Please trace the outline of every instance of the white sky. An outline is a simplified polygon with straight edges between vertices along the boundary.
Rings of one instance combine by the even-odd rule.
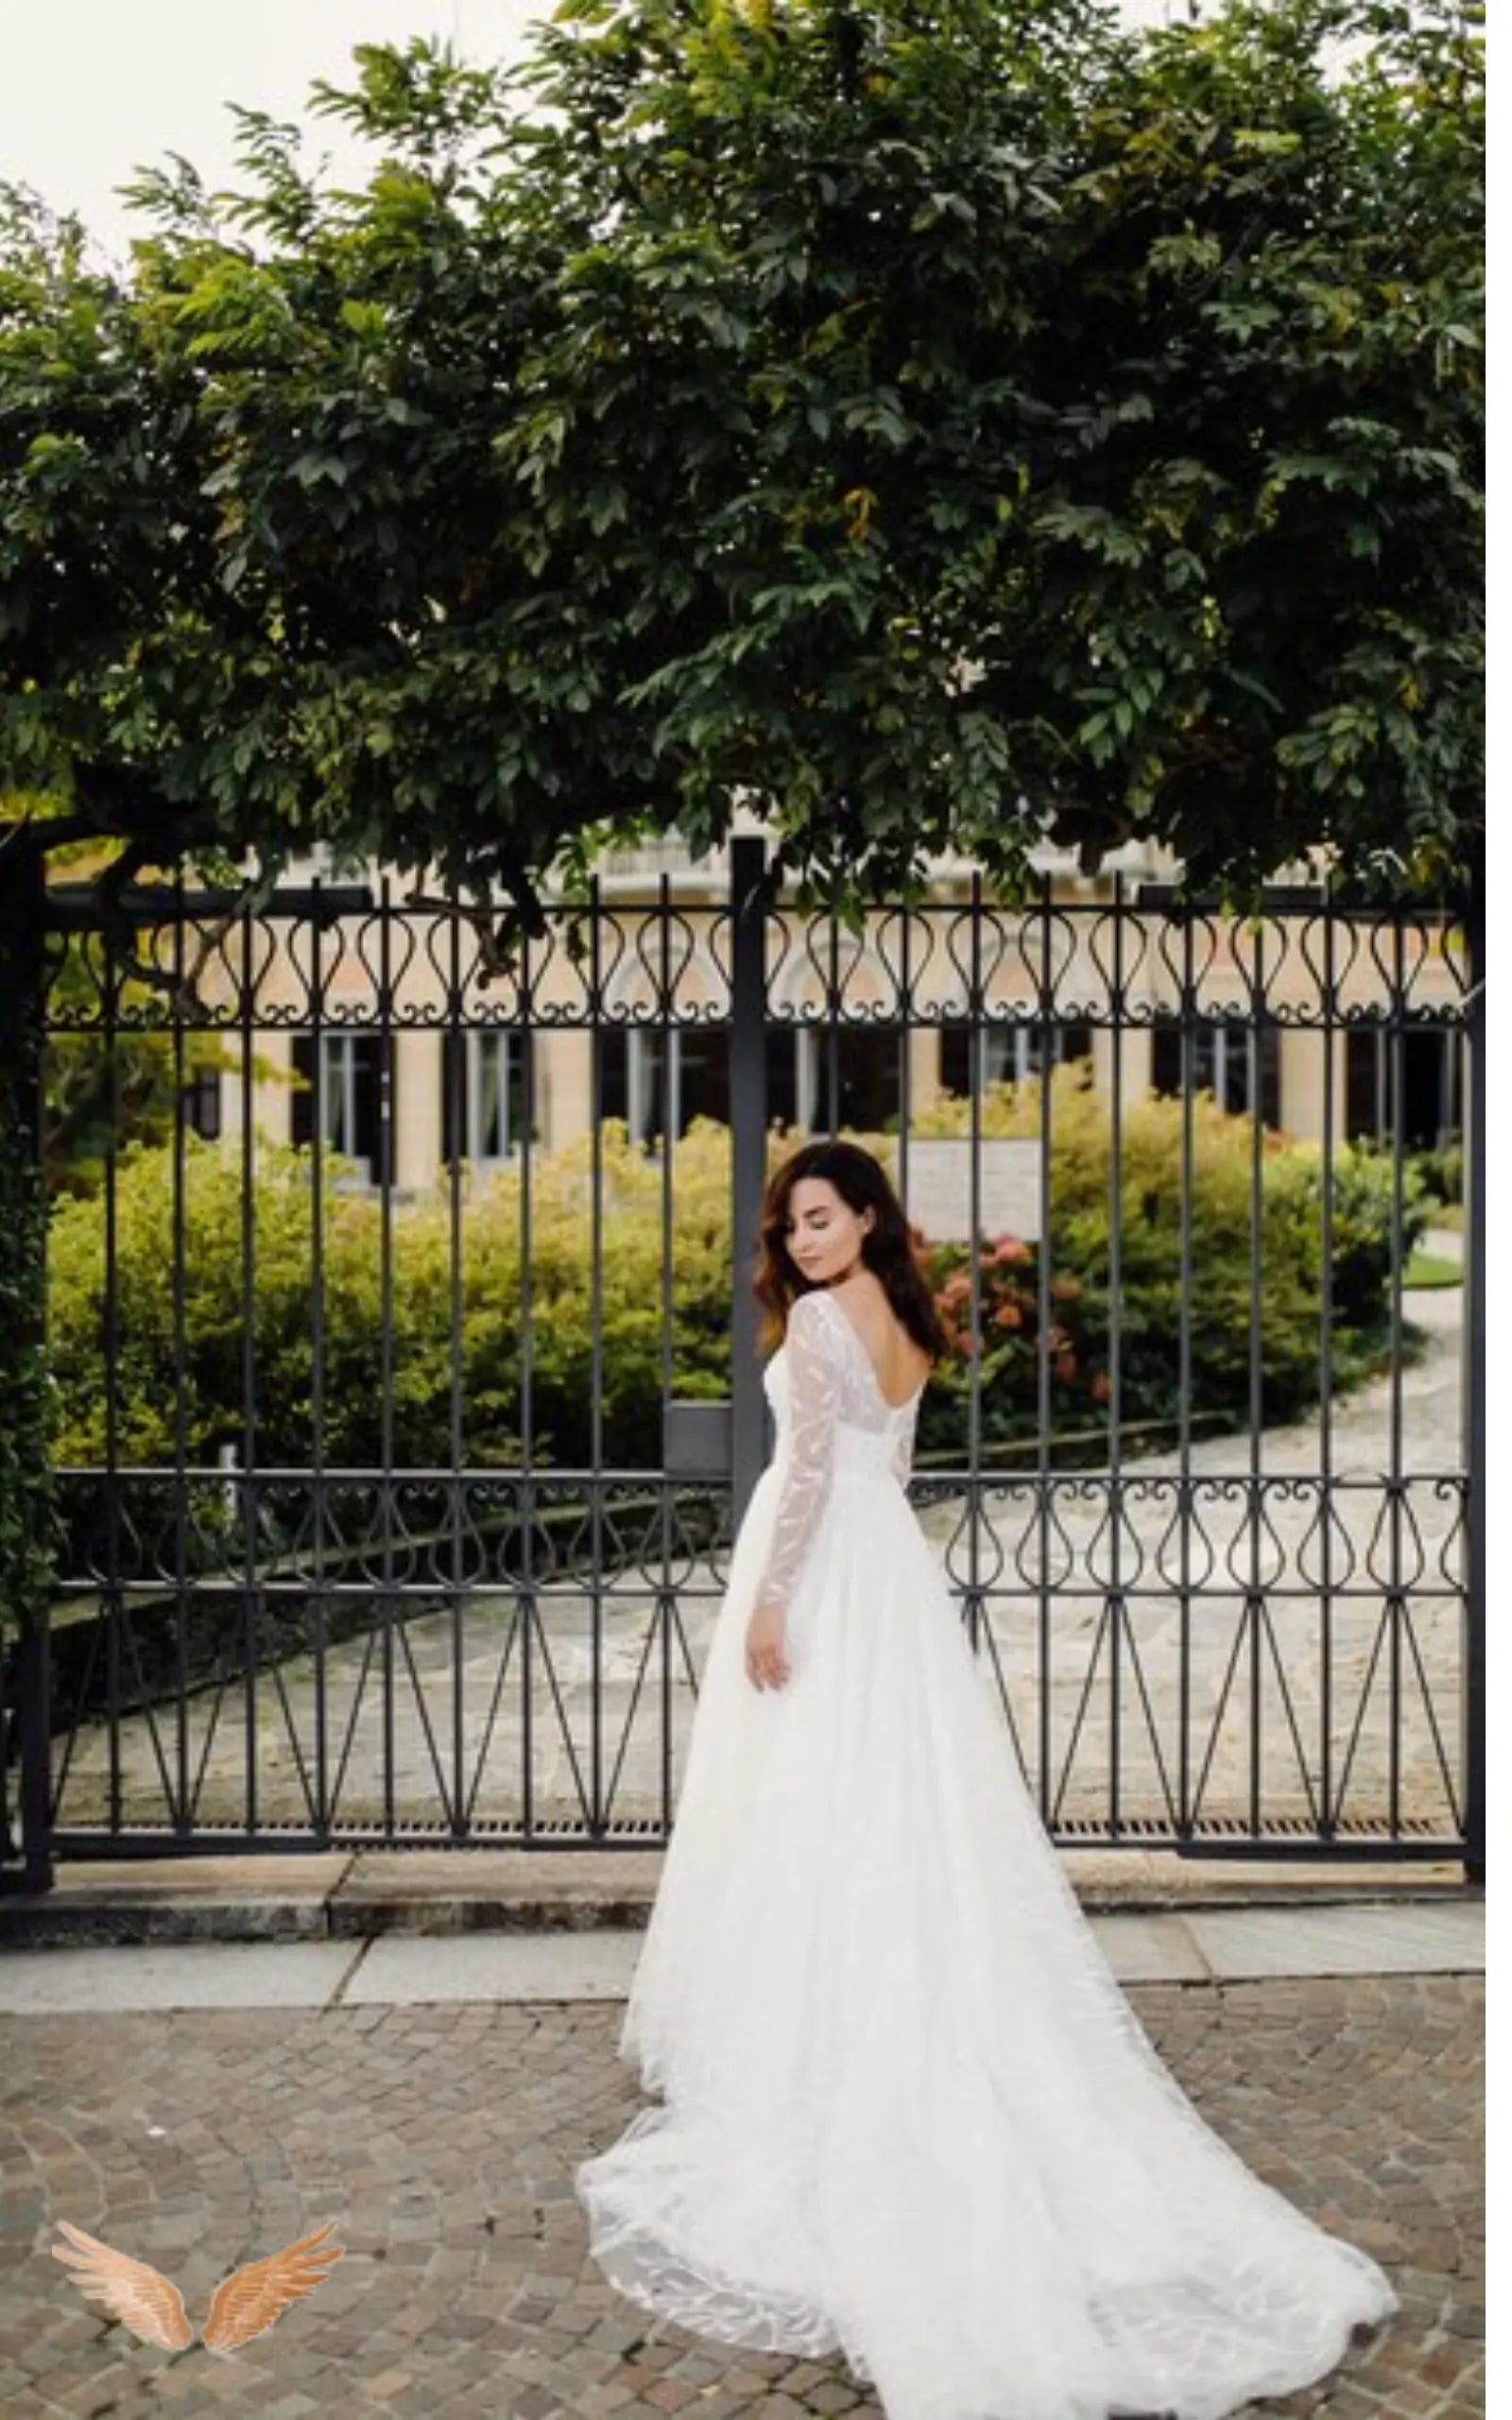
[[[75,209],[111,251],[123,253],[133,218],[113,191],[139,165],[162,163],[173,149],[191,159],[212,185],[232,181],[235,167],[229,101],[310,123],[314,153],[328,153],[338,165],[354,155],[345,129],[326,118],[306,120],[308,88],[317,78],[347,82],[353,45],[429,34],[450,39],[464,57],[518,56],[525,24],[549,15],[555,0],[0,0],[0,177],[32,185],[55,207]]]
[[[465,58],[518,57],[526,24],[550,15],[556,0],[0,0],[0,177],[32,185],[55,207],[76,210],[110,251],[124,256],[131,218],[113,190],[139,166],[163,163],[171,150],[187,155],[212,185],[230,182],[234,172],[230,100],[286,118],[303,118],[309,87],[318,78],[345,82],[354,43],[432,34],[449,38]],[[328,153],[343,173],[354,155],[344,130],[327,119],[312,120],[314,151]],[[1186,12],[1185,0],[1122,0],[1126,15],[1157,21]]]

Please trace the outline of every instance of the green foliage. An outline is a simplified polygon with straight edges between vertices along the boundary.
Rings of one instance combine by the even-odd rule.
[[[357,192],[323,184],[290,130],[243,112],[241,197],[209,196],[187,164],[141,177],[142,237],[125,272],[93,264],[77,233],[13,195],[0,231],[0,778],[68,803],[44,845],[94,829],[128,841],[128,869],[215,845],[266,863],[307,840],[510,893],[527,919],[548,871],[581,880],[587,835],[678,824],[696,852],[720,839],[740,799],[769,814],[789,868],[853,910],[861,888],[897,892],[948,842],[1010,890],[1045,831],[1096,861],[1131,835],[1169,843],[1195,884],[1243,891],[1315,846],[1362,883],[1440,891],[1470,878],[1480,844],[1481,39],[1456,0],[1231,0],[1201,25],[1121,33],[1110,0],[877,1],[573,0],[513,74],[463,68],[434,45],[360,49],[352,90],[318,89],[314,106],[377,144],[381,164]]]
[[[1433,1206],[1463,1205],[1464,1152],[1462,1144],[1455,1143],[1432,1150],[1424,1150],[1411,1155],[1408,1165],[1411,1182],[1419,1195]]]
[[[508,1466],[520,1460],[524,1411],[521,1180],[510,1170],[466,1188],[455,1299],[448,1201],[443,1193],[396,1213],[387,1296],[379,1199],[344,1183],[351,1168],[328,1153],[319,1199],[320,1245],[310,1152],[260,1140],[252,1208],[251,1344],[256,1409],[254,1449],[261,1463],[377,1464],[388,1453],[402,1467]],[[592,1337],[591,1144],[585,1139],[534,1163],[530,1212],[530,1398],[536,1459],[569,1463],[591,1460],[595,1402],[605,1459],[642,1467],[661,1459],[661,1175],[609,1120],[602,1132],[601,1363],[595,1372]],[[241,1172],[238,1155],[188,1137],[184,1167],[182,1308],[163,1278],[163,1238],[172,1231],[173,1154],[135,1146],[122,1157],[116,1193],[116,1439],[123,1461],[172,1461],[180,1429],[188,1461],[213,1464],[223,1444],[246,1453]],[[673,1368],[682,1392],[721,1394],[729,1375],[728,1132],[701,1120],[677,1147]],[[107,1264],[100,1203],[83,1199],[60,1203],[52,1224],[50,1284],[55,1461],[95,1465],[105,1458],[108,1409],[100,1377]],[[317,1422],[314,1268],[320,1269],[321,1403]],[[453,1324],[460,1383],[460,1424],[453,1430]],[[182,1379],[175,1385],[176,1337],[182,1331]]]
[[[180,1093],[203,1074],[240,1069],[223,1037],[211,1029],[181,1027],[179,1037],[165,1029],[162,1001],[140,979],[104,969],[95,936],[89,945],[64,952],[48,993],[48,1017],[55,1027],[46,1052],[42,1152],[49,1192],[90,1194],[101,1185],[108,1155],[132,1143],[160,1147],[172,1139]],[[116,1028],[110,1033],[94,1020],[108,986],[113,989]],[[252,1080],[268,1081],[277,1072],[262,1053],[253,1053]],[[80,1018],[80,1030],[66,1029],[71,1014]]]
[[[1320,1378],[1322,1168],[1318,1147],[1263,1132],[1259,1177],[1260,1286],[1252,1293],[1250,1258],[1255,1181],[1251,1122],[1222,1111],[1208,1093],[1193,1102],[1190,1204],[1189,1385],[1181,1383],[1183,1112],[1179,1099],[1151,1094],[1125,1109],[1119,1131],[1117,1305],[1119,1332],[1118,1410],[1123,1423],[1172,1422],[1182,1408],[1227,1426],[1246,1425],[1249,1414],[1252,1354],[1258,1358],[1260,1420],[1268,1425],[1297,1418],[1318,1397]],[[1053,1431],[1099,1431],[1112,1417],[1111,1340],[1115,1289],[1110,1208],[1114,1196],[1108,1098],[1074,1064],[1051,1079],[1049,1412]],[[1346,1388],[1378,1364],[1390,1297],[1392,1188],[1388,1163],[1347,1145],[1333,1152],[1331,1357],[1334,1383]],[[1040,1252],[1032,1243],[1000,1237],[978,1253],[984,1440],[1033,1440],[1039,1428]],[[955,1350],[925,1401],[921,1445],[954,1442],[971,1383],[971,1253],[953,1246],[935,1258]],[[1040,1134],[1040,1083],[988,1086],[979,1110],[983,1137]],[[919,1118],[921,1131],[966,1134],[971,1105],[947,1096]],[[1421,1231],[1426,1215],[1409,1200],[1403,1217],[1404,1250]]]
[[[365,1465],[509,1467],[520,1460],[524,1411],[521,1181],[509,1170],[467,1190],[454,1294],[449,1205],[443,1193],[396,1211],[387,1301],[378,1198],[344,1187],[341,1163],[327,1166],[316,1254],[311,1159],[304,1150],[259,1144],[250,1296],[259,1462]],[[611,1466],[658,1467],[663,1396],[722,1397],[730,1387],[729,1135],[723,1126],[698,1119],[673,1153],[670,1360],[662,1358],[663,1175],[611,1120],[603,1129],[599,1355],[595,1360],[591,1141],[537,1158],[531,1186],[529,1389],[535,1458],[559,1466],[592,1462],[597,1405],[602,1456]],[[213,1464],[223,1443],[245,1453],[240,1170],[235,1156],[193,1140],[185,1159],[182,1388],[174,1387],[177,1306],[162,1270],[172,1208],[172,1153],[137,1148],[124,1156],[117,1189],[117,1450],[124,1461],[172,1462],[180,1431],[191,1464]],[[1107,1425],[1111,1300],[1108,1102],[1064,1070],[1056,1078],[1052,1169],[1051,1424],[1057,1431]],[[1122,1138],[1122,1418],[1169,1420],[1177,1405],[1180,1305],[1179,1104],[1152,1098],[1128,1113]],[[1242,1420],[1249,1398],[1248,1124],[1199,1102],[1193,1190],[1192,1409]],[[1290,1418],[1316,1396],[1320,1277],[1316,1153],[1272,1140],[1263,1163],[1260,1330],[1266,1419]],[[106,1260],[99,1203],[75,1199],[56,1211],[50,1253],[56,1461],[94,1465],[105,1458],[107,1409],[99,1378]],[[1038,1255],[1031,1245],[1004,1236],[982,1252],[984,1437],[990,1443],[1035,1435],[1038,1420]],[[1344,1384],[1367,1365],[1389,1279],[1390,1176],[1367,1157],[1345,1151],[1335,1167],[1334,1369]],[[920,1449],[961,1451],[966,1434],[968,1253],[944,1244],[931,1254],[938,1301],[957,1342],[926,1398]],[[990,1088],[983,1120],[987,1133],[1037,1132],[1037,1086]],[[316,1423],[312,1268],[321,1269],[322,1396]],[[934,1132],[964,1131],[965,1105],[945,1099],[929,1115]],[[784,1157],[792,1139],[773,1132],[768,1162]],[[453,1426],[453,1326],[460,1398]],[[1405,1233],[1410,1247],[1423,1216],[1410,1209]],[[865,1137],[886,1157],[892,1138]]]
[[[1047,834],[1091,867],[1130,838],[1167,845],[1192,883],[1238,899],[1314,850],[1341,881],[1438,897],[1474,891],[1482,849],[1481,623],[1483,69],[1475,9],[1440,0],[1231,0],[1199,26],[1121,33],[1109,0],[571,0],[515,75],[464,68],[434,44],[358,51],[354,87],[315,100],[378,146],[381,164],[358,191],[323,183],[288,130],[244,112],[242,194],[212,196],[188,163],[140,179],[143,236],[117,268],[27,194],[0,188],[0,782],[6,873],[88,838],[118,850],[99,882],[109,916],[143,871],[178,864],[269,879],[296,847],[443,874],[539,932],[543,882],[576,895],[603,839],[677,827],[696,855],[754,805],[781,835],[781,866],[855,924],[863,893],[917,898],[930,852],[962,850],[1007,894]],[[0,1084],[0,1164],[16,1191],[4,1297],[24,1337],[42,1318],[23,1105]],[[402,1433],[432,1444],[443,1421],[417,1308],[443,1281],[405,1225],[421,1291],[399,1306]],[[268,1363],[288,1373],[267,1433],[301,1435],[301,1286],[291,1265],[272,1293]],[[540,1425],[559,1453],[581,1438],[585,1359],[543,1338]],[[207,1306],[213,1365],[194,1379],[196,1435],[234,1421],[230,1313]],[[163,1289],[139,1305],[160,1339],[131,1381],[129,1420],[163,1434]],[[333,1340],[344,1392],[367,1374],[345,1440],[372,1443],[372,1326]],[[35,1365],[26,1356],[0,1419],[9,1453],[35,1430]],[[332,1208],[353,1299],[373,1258],[362,1211]],[[514,1412],[497,1364],[474,1372],[501,1451]],[[75,1362],[71,1418],[89,1426],[98,1374]]]

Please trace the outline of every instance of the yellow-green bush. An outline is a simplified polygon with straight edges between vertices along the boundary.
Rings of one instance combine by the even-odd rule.
[[[386,1366],[382,1204],[327,1163],[322,1193],[323,1411],[316,1437],[313,1168],[307,1150],[258,1142],[252,1213],[251,1340],[258,1463],[307,1466],[318,1447],[327,1465],[451,1466],[507,1467],[520,1460],[523,1424],[522,1185],[513,1169],[466,1185],[455,1289],[447,1194],[394,1206]],[[594,1371],[591,1137],[533,1160],[530,1211],[530,1428],[536,1460],[573,1466],[592,1461],[595,1402],[605,1460],[634,1468],[660,1462],[662,1394],[721,1396],[730,1387],[729,1133],[703,1119],[675,1148],[671,1184],[671,1369],[662,1366],[663,1175],[611,1120],[601,1131],[601,1344]],[[182,1386],[176,1391],[171,1153],[138,1148],[122,1156],[117,1185],[116,1449],[120,1461],[171,1462],[180,1428],[190,1463],[212,1463],[221,1443],[244,1444],[243,1219],[239,1151],[190,1138],[185,1167]],[[1083,1430],[1108,1418],[1111,1300],[1108,1102],[1072,1066],[1051,1080],[1051,1428]],[[1179,1102],[1151,1096],[1125,1111],[1121,1137],[1121,1401],[1125,1421],[1167,1420],[1177,1410],[1181,1306]],[[1250,1315],[1250,1127],[1202,1098],[1195,1104],[1191,1268],[1191,1409],[1239,1421],[1247,1415]],[[1262,1165],[1258,1313],[1266,1420],[1295,1417],[1318,1387],[1320,1163],[1313,1148],[1267,1136]],[[49,1344],[56,1463],[94,1465],[106,1460],[104,1207],[83,1198],[60,1203],[51,1223]],[[1039,1249],[1003,1236],[981,1252],[983,1436],[988,1444],[1034,1436],[1039,1422]],[[1334,1372],[1347,1384],[1379,1348],[1389,1270],[1390,1170],[1372,1155],[1343,1150],[1334,1171]],[[965,1438],[970,1254],[948,1243],[931,1251],[931,1277],[956,1343],[926,1398],[919,1450],[959,1451]],[[990,1087],[981,1115],[986,1135],[1039,1132],[1039,1085]],[[947,1098],[918,1117],[916,1132],[967,1132],[967,1105]],[[460,1436],[453,1433],[453,1321],[460,1382]],[[1411,1247],[1424,1214],[1409,1203],[1403,1241]],[[895,1137],[862,1138],[895,1165]],[[773,1133],[768,1161],[781,1161],[795,1138]]]
[[[523,1365],[521,1182],[512,1169],[465,1186],[454,1303],[450,1210],[445,1193],[393,1209],[386,1366],[382,1208],[378,1196],[343,1187],[344,1165],[327,1158],[321,1193],[322,1454],[327,1464],[373,1464],[387,1446],[404,1467],[446,1467],[452,1461],[453,1329],[461,1378],[461,1451],[471,1463],[505,1467],[520,1458]],[[602,1132],[600,1379],[594,1386],[591,1148],[587,1138],[534,1161],[530,1207],[532,1434],[537,1459],[561,1463],[589,1460],[596,1398],[606,1459],[643,1467],[659,1460],[662,1385],[662,1177],[610,1120]],[[140,1148],[122,1155],[116,1189],[115,1356],[116,1452],[121,1462],[172,1461],[180,1419],[188,1461],[213,1462],[220,1444],[244,1441],[242,1173],[237,1150],[189,1137],[184,1167],[183,1381],[176,1387],[171,1153]],[[257,1458],[262,1465],[308,1464],[315,1450],[315,1190],[309,1151],[259,1140],[252,1203],[250,1299]],[[702,1120],[676,1149],[673,1265],[673,1382],[683,1394],[720,1394],[729,1381],[728,1133]],[[49,1339],[55,1462],[94,1466],[105,1460],[109,1411],[104,1380],[106,1256],[103,1202],[96,1199],[61,1202],[51,1224]]]

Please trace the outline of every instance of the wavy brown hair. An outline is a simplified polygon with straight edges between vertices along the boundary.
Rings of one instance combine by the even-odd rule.
[[[760,1218],[760,1243],[752,1288],[766,1311],[759,1340],[764,1350],[776,1347],[785,1333],[788,1309],[799,1294],[813,1290],[788,1252],[786,1237],[792,1190],[802,1178],[820,1178],[831,1184],[854,1214],[871,1209],[875,1222],[863,1237],[861,1257],[883,1284],[896,1316],[935,1360],[946,1351],[948,1340],[921,1264],[921,1240],[911,1228],[885,1170],[875,1157],[858,1145],[835,1139],[816,1139],[798,1148],[772,1175],[766,1186]]]

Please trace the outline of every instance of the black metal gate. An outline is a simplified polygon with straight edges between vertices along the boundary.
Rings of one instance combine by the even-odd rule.
[[[503,971],[456,901],[314,881],[254,912],[177,890],[136,900],[128,954],[53,892],[46,1014],[57,1582],[49,1625],[7,1658],[4,1833],[13,1879],[46,1880],[53,1858],[402,1842],[644,1845],[664,1839],[728,1548],[768,1446],[748,1270],[764,1174],[793,1128],[855,1130],[889,1156],[959,1342],[926,1401],[913,1487],[1047,1824],[1060,1840],[1232,1855],[1483,1858],[1484,1053],[1479,942],[1438,918],[1279,890],[1245,923],[1151,887],[1052,880],[1023,908],[993,905],[969,869],[851,928],[770,896],[760,839],[734,840],[723,893],[696,867],[628,868]]]

